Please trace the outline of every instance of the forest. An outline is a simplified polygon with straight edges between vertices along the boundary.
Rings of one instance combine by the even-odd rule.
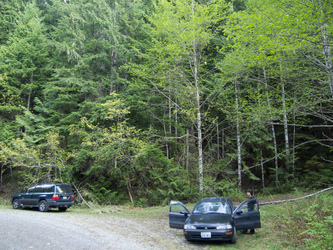
[[[333,178],[333,61],[332,57],[333,37],[333,2],[329,0],[83,0],[0,0],[0,192],[11,187],[22,188],[37,182],[63,182],[71,184],[87,199],[102,204],[119,204],[130,203],[140,206],[167,204],[171,199],[190,201],[201,196],[229,196],[252,187],[257,192],[283,193],[298,188],[320,189],[331,186]]]

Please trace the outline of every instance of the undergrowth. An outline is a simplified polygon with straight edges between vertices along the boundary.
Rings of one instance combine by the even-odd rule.
[[[281,232],[284,238],[288,239],[291,243],[293,247],[307,249],[333,249],[333,220],[332,216],[333,200],[333,193],[332,191],[309,198],[298,201],[286,203],[282,205],[276,206],[278,216],[276,216],[276,221],[275,228]]]

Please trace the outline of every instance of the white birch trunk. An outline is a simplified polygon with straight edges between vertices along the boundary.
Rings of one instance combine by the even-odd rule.
[[[201,113],[200,97],[199,86],[199,80],[198,76],[199,72],[198,70],[199,64],[197,52],[198,46],[196,42],[196,38],[194,34],[193,37],[193,53],[194,73],[194,77],[196,92],[196,98],[197,118],[197,123],[198,143],[198,156],[199,176],[199,191],[202,192],[203,190],[203,159],[202,142]],[[193,24],[194,22],[194,1],[192,0],[192,12]]]
[[[323,24],[322,24],[321,28],[323,35],[322,34],[323,46],[323,52],[325,60],[325,63],[326,69],[328,73],[328,82],[332,96],[333,94],[333,73],[332,56],[331,47],[328,34],[327,33],[327,25],[325,19],[324,13],[322,10],[322,20]]]
[[[242,168],[241,163],[241,137],[239,119],[240,119],[239,114],[239,100],[238,91],[237,80],[235,80],[235,92],[236,110],[236,121],[237,139],[237,156],[238,174],[238,184],[239,188],[241,188],[242,180],[241,172]]]
[[[284,130],[285,140],[285,144],[286,158],[285,156],[286,162],[286,169],[289,171],[290,171],[290,148],[289,143],[288,124],[287,113],[286,100],[285,85],[283,75],[283,70],[282,66],[281,57],[280,58],[280,72],[281,90],[282,97],[283,113],[283,118]],[[287,173],[289,174],[291,172]]]

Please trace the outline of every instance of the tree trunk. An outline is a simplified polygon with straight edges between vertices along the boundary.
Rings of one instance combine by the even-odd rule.
[[[285,144],[286,158],[285,156],[286,164],[286,168],[288,172],[289,175],[290,171],[290,148],[289,143],[288,126],[287,109],[286,105],[286,101],[285,84],[283,74],[283,70],[282,66],[281,55],[280,56],[280,73],[281,89],[283,110],[283,118],[284,130],[285,140]]]
[[[294,179],[295,175],[295,166],[296,158],[295,160],[296,154],[296,127],[294,124],[293,129],[293,137],[292,154],[292,176]],[[296,113],[294,109],[293,118],[293,123],[296,124]],[[294,99],[296,100],[296,96]]]
[[[274,125],[272,125],[272,134],[273,138],[274,148],[275,158],[274,156],[275,162],[275,182],[277,188],[279,184],[279,177],[278,173],[279,169],[278,162],[278,152],[276,136],[275,129]]]
[[[175,129],[175,137],[177,138],[178,136],[178,115],[177,108],[178,104],[177,93],[176,94],[175,103],[176,101],[175,110],[175,127],[174,125]],[[178,142],[177,144],[178,138],[177,140],[176,138],[175,151],[176,153],[178,149],[178,146],[177,148]]]
[[[169,99],[168,103],[169,109],[169,134],[170,138],[172,135],[172,112],[171,97],[171,88],[169,91]],[[171,152],[171,146],[169,146],[169,152]],[[171,157],[170,153],[168,159],[172,158]]]
[[[189,137],[189,129],[187,128],[186,144],[186,169],[188,172],[189,168],[189,162],[190,152]]]
[[[239,188],[241,188],[242,182],[241,169],[242,171],[241,160],[241,138],[240,127],[239,118],[240,120],[239,113],[239,100],[238,91],[237,80],[235,80],[235,93],[236,111],[236,121],[237,139],[237,157],[238,175],[238,184]]]
[[[226,158],[225,157],[225,138],[224,129],[222,129],[222,159]]]
[[[322,33],[323,33],[322,37],[323,43],[323,52],[325,60],[325,64],[328,75],[328,81],[332,96],[333,94],[333,73],[332,56],[330,44],[329,37],[327,33],[327,26],[324,14],[322,9],[322,15],[323,23],[321,27]]]
[[[166,154],[168,160],[169,158],[169,148],[167,136],[168,137],[167,131],[165,118],[163,121],[163,125],[165,138],[165,142]],[[164,111],[164,118],[166,114],[165,108]]]
[[[278,173],[279,169],[278,162],[278,152],[276,136],[275,129],[274,125],[272,123],[272,132],[274,148],[275,158],[274,156],[275,162],[275,182],[277,188],[278,186],[279,178]],[[267,93],[266,97],[269,108],[271,106],[271,102],[269,98],[268,89],[267,77],[265,68],[263,68],[264,77],[265,85]],[[271,111],[270,112],[271,114]]]
[[[261,161],[261,165],[262,179],[262,186],[264,190],[265,187],[265,178],[264,173],[265,175],[264,167],[263,158],[262,149],[260,149]]]
[[[218,117],[216,120],[216,127],[217,141],[217,160],[221,159],[220,158],[220,151],[219,142],[220,144],[219,139],[219,128]]]
[[[197,118],[197,122],[198,144],[198,155],[199,177],[199,191],[202,192],[203,190],[203,159],[202,140],[202,130],[201,125],[202,127],[201,114],[200,96],[199,85],[199,72],[198,70],[199,66],[199,62],[197,52],[198,49],[195,35],[193,35],[193,53],[194,73],[194,77],[196,92],[196,98]],[[195,18],[194,9],[194,0],[192,0],[192,14],[193,24],[194,22],[194,16]]]
[[[0,187],[2,187],[3,177],[3,169],[4,163],[2,166],[1,164],[0,177]]]

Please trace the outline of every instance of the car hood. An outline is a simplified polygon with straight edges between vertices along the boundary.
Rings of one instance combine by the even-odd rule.
[[[230,214],[209,213],[208,213],[204,214],[191,214],[187,221],[186,220],[186,224],[219,224],[230,223],[232,219],[232,215]]]

